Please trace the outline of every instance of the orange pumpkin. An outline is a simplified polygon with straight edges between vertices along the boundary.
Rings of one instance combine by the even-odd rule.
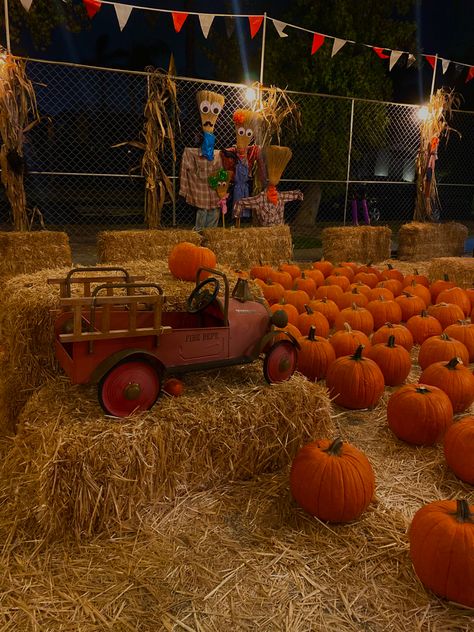
[[[406,322],[413,316],[421,313],[427,307],[423,299],[418,296],[413,295],[408,292],[403,291],[401,295],[396,297],[395,301],[399,304],[402,312],[402,320]]]
[[[439,293],[436,299],[436,303],[445,303],[458,305],[462,310],[465,317],[469,316],[471,309],[471,304],[469,296],[462,288],[458,287],[454,287],[443,290]]]
[[[260,279],[256,279],[257,284],[261,287],[263,295],[267,302],[271,305],[280,301],[284,294],[284,290],[283,286],[278,283],[273,282],[271,279],[268,279],[266,283]]]
[[[325,282],[328,285],[336,285],[340,287],[343,291],[347,291],[350,285],[350,280],[344,275],[338,273],[334,274],[331,273],[326,279]]]
[[[469,354],[469,362],[474,362],[474,324],[470,323],[466,320],[460,320],[455,323],[447,327],[444,331],[450,337],[463,343],[467,349]]]
[[[293,279],[289,273],[287,272],[275,270],[272,269],[267,278],[270,278],[274,282],[281,284],[285,290],[290,290],[293,286]]]
[[[379,277],[375,273],[367,272],[358,272],[354,277],[353,281],[355,282],[359,281],[364,284],[369,286],[371,288],[375,287],[379,281]]]
[[[401,282],[396,279],[389,279],[378,283],[376,287],[380,288],[384,288],[390,290],[395,297],[399,296],[402,292],[403,288]]]
[[[409,286],[414,280],[417,284],[421,284],[428,288],[429,288],[430,284],[428,277],[424,275],[419,274],[418,270],[415,269],[413,274],[406,275],[403,283],[403,287]]]
[[[314,300],[309,302],[309,307],[314,311],[321,313],[328,321],[331,328],[339,312],[339,308],[335,302],[326,297],[322,297],[324,298]]]
[[[444,333],[429,337],[421,345],[418,356],[418,362],[421,368],[423,369],[436,362],[447,361],[456,356],[460,358],[464,364],[469,364],[469,354],[464,344],[457,340],[450,338],[448,334]]]
[[[303,336],[307,336],[312,326],[314,327],[318,335],[319,336],[325,338],[328,336],[330,327],[328,320],[322,313],[313,310],[309,305],[305,305],[305,311],[298,316],[297,326]]]
[[[418,383],[405,385],[392,394],[387,405],[387,419],[388,425],[394,434],[400,439],[411,444],[429,446],[440,442],[453,420],[453,408],[450,400],[446,393],[439,388]]]
[[[471,405],[474,400],[474,376],[468,368],[464,366],[460,359],[455,357],[448,362],[437,362],[429,365],[422,373],[420,377],[420,382],[440,388],[447,394],[450,399],[453,406],[454,413],[459,413],[464,411]]]
[[[421,582],[429,589],[439,596],[471,608],[474,608],[474,567],[473,563],[474,539],[474,506],[470,506],[465,499],[436,501],[424,506],[416,512],[409,529],[409,538],[410,554],[415,571]]]
[[[388,341],[389,338],[392,334],[395,338],[395,343],[403,347],[409,351],[412,349],[414,343],[413,338],[411,333],[404,325],[387,322],[372,335],[372,344],[384,343]]]
[[[283,297],[286,302],[292,305],[294,305],[298,312],[298,314],[305,312],[305,305],[308,304],[310,299],[307,293],[301,290],[285,290]]]
[[[331,275],[336,275],[334,274],[346,276],[349,280],[351,283],[353,279],[355,275],[355,274],[354,270],[350,267],[340,265],[332,269]]]
[[[404,278],[404,277],[403,273],[399,270],[393,267],[394,266],[390,263],[387,264],[387,269],[382,271],[381,274],[382,278],[387,279],[395,279],[399,281],[403,284]]]
[[[342,288],[337,285],[323,285],[318,287],[315,294],[315,299],[321,299],[325,297],[333,301],[337,304],[338,299],[344,292]]]
[[[382,297],[386,300],[392,300],[395,298],[393,292],[386,287],[382,287],[376,286],[375,288],[371,289],[367,295],[370,302],[378,299]]]
[[[363,347],[362,355],[366,356],[372,345],[366,334],[361,331],[353,330],[347,321],[344,325],[344,329],[337,331],[331,336],[329,340],[335,351],[337,358],[354,354],[359,346]]]
[[[458,305],[445,303],[439,303],[428,306],[428,315],[434,316],[440,323],[443,329],[459,320],[464,319],[464,314],[462,310]]]
[[[339,357],[330,365],[326,377],[326,385],[336,404],[351,409],[362,409],[372,407],[376,405],[384,391],[384,376],[376,363],[368,358],[362,356],[363,348],[361,344],[352,356]]]
[[[417,282],[413,280],[410,286],[404,288],[404,291],[408,291],[413,295],[421,297],[427,306],[431,304],[431,295],[430,291],[427,287],[422,284],[415,283]]]
[[[385,322],[398,323],[402,320],[402,312],[400,307],[395,300],[388,300],[381,296],[377,299],[369,302],[366,307],[367,309],[372,315],[374,322],[374,329],[378,330]]]
[[[275,327],[274,330],[275,332],[279,332],[272,340],[272,344],[278,341],[283,340],[288,340],[288,337],[285,332],[289,333],[296,341],[301,337],[301,333],[297,327],[288,322],[285,327]]]
[[[283,298],[277,303],[271,305],[269,309],[273,313],[279,310],[286,312],[288,318],[288,322],[297,327],[297,323],[299,314],[295,306],[285,302],[287,301]]]
[[[184,383],[180,380],[176,378],[168,378],[164,383],[163,388],[164,392],[174,397],[180,396],[184,391]]]
[[[298,353],[297,369],[311,381],[322,379],[326,376],[328,368],[336,358],[334,350],[330,343],[324,338],[315,336],[316,328],[311,326],[307,337],[301,337],[297,340],[300,346]]]
[[[447,274],[444,274],[444,278],[436,280],[430,285],[430,290],[432,299],[432,303],[436,303],[436,300],[439,293],[444,290],[455,286],[455,283],[450,281]]]
[[[293,289],[296,290],[301,290],[307,293],[310,299],[313,299],[315,295],[317,287],[315,281],[311,278],[306,276],[304,272],[300,276],[294,280]]]
[[[196,276],[198,269],[202,267],[215,268],[216,264],[216,255],[208,248],[198,246],[189,242],[182,242],[175,245],[170,252],[168,258],[168,266],[171,273],[177,279],[189,281],[196,281]],[[200,276],[201,279],[207,278],[209,274],[203,272]]]
[[[313,263],[313,268],[318,270],[323,274],[325,278],[331,274],[333,267],[334,267],[332,263],[323,258],[319,261]]]
[[[444,440],[444,452],[447,464],[457,477],[470,485],[474,485],[474,416],[467,416],[452,425],[446,433]]]
[[[474,308],[474,288],[472,287],[470,288],[466,288],[465,290],[470,300],[471,306],[471,310],[473,310]]]
[[[372,346],[367,355],[367,357],[374,361],[379,367],[384,377],[385,386],[397,386],[403,383],[409,374],[411,369],[411,360],[409,352],[403,347],[395,344],[395,339],[392,334],[387,343],[376,344]]]
[[[414,342],[421,345],[425,340],[433,336],[439,335],[442,333],[442,329],[441,325],[437,319],[429,315],[425,309],[419,315],[415,315],[408,319],[406,326],[412,334]]]
[[[258,278],[264,281],[271,277],[271,276],[274,271],[271,265],[260,265],[254,266],[250,268],[250,278]]]
[[[316,269],[305,269],[302,273],[302,277],[304,274],[304,276],[313,280],[315,284],[316,288],[323,284],[324,282],[324,276],[321,271],[320,271]]]
[[[352,328],[363,332],[367,335],[371,334],[374,328],[374,320],[371,313],[366,309],[353,304],[350,308],[346,308],[342,310],[335,319],[334,326],[336,330],[340,330],[344,329],[345,323],[349,323]]]
[[[358,292],[363,294],[366,295],[369,300],[371,300],[370,295],[373,289],[368,286],[359,281],[356,282],[351,284],[349,288],[350,292],[351,291],[356,288]]]
[[[379,270],[369,262],[368,264],[360,266],[358,269],[358,273],[373,274],[377,277],[379,281],[382,281],[383,279]]]
[[[333,441],[322,439],[305,445],[297,454],[292,464],[290,475],[290,489],[295,500],[307,513],[327,522],[347,522],[358,518],[366,509],[373,498],[375,487],[375,478],[373,470],[366,456],[356,448],[339,438]]]
[[[337,306],[341,310],[352,306],[353,303],[361,307],[365,307],[368,303],[368,299],[366,295],[359,292],[358,287],[351,290],[353,291],[348,291],[344,292],[342,296],[338,300]]]
[[[301,275],[301,270],[299,266],[296,264],[284,263],[279,266],[279,270],[290,274],[293,280],[297,278]]]

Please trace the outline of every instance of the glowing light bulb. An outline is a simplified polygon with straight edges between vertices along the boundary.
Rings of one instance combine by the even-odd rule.
[[[417,112],[417,116],[420,121],[426,121],[429,117],[430,115],[429,110],[427,106],[423,106],[419,108]]]
[[[245,96],[248,102],[253,102],[256,100],[257,96],[256,91],[254,88],[248,87],[245,92]]]

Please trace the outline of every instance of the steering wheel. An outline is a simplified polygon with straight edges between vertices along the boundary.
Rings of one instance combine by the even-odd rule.
[[[187,300],[187,309],[188,313],[196,313],[202,311],[212,303],[217,296],[219,291],[219,283],[216,278],[210,277],[201,282],[194,289]],[[207,289],[207,285],[211,285],[211,288]]]

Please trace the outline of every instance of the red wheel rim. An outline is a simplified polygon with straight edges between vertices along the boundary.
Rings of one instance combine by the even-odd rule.
[[[264,375],[266,380],[270,383],[276,383],[288,380],[293,374],[296,368],[297,360],[297,352],[296,348],[291,342],[285,341],[280,341],[274,345],[266,355],[264,363]]]
[[[99,384],[99,400],[105,412],[117,417],[125,417],[135,412],[147,410],[153,406],[160,392],[161,383],[158,373],[149,363],[141,361],[128,361],[113,367],[104,377]]]

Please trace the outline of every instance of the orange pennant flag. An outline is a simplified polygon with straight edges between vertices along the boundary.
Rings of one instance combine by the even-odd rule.
[[[466,83],[473,79],[474,77],[474,66],[471,66],[469,69],[465,82]]]
[[[249,16],[249,20],[251,37],[253,39],[256,35],[260,29],[261,26],[264,18],[263,16]]]
[[[433,69],[434,69],[435,65],[435,56],[429,55],[425,55],[426,60],[427,60]]]
[[[311,53],[312,55],[321,47],[324,42],[325,38],[325,36],[317,33],[314,33]]]
[[[100,9],[102,5],[100,1],[101,0],[83,0],[87,14],[92,19]]]
[[[188,16],[188,13],[180,12],[172,12],[172,16],[174,27],[176,32],[179,33],[186,20]]]
[[[376,46],[372,47],[375,53],[382,59],[387,59],[391,56],[384,53],[384,49],[380,47],[374,47]]]

